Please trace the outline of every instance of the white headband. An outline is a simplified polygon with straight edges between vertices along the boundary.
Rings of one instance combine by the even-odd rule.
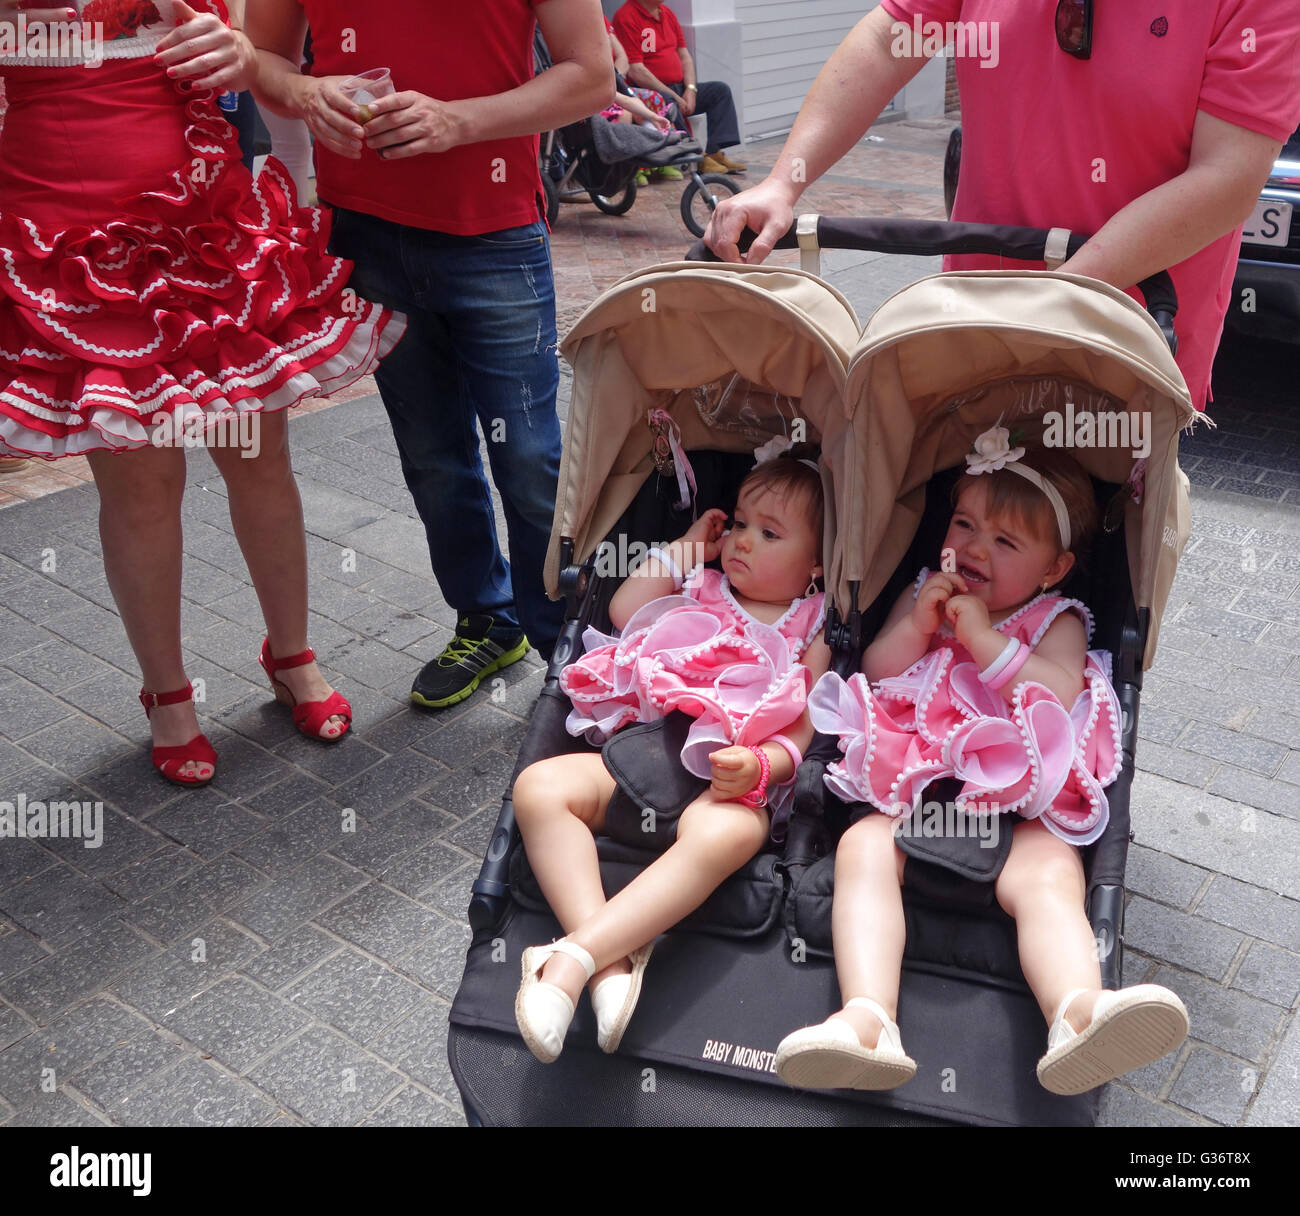
[[[754,456],[756,465],[781,456],[794,446],[794,441],[786,437],[778,436],[768,441],[758,448],[754,449]],[[798,462],[821,474],[818,462],[810,459],[800,458]]]
[[[1063,548],[1068,550],[1071,542],[1071,532],[1068,515],[1063,498],[1054,485],[1035,470],[1025,465],[1018,463],[1025,454],[1025,447],[1010,447],[1010,433],[1006,427],[993,426],[976,438],[973,452],[966,455],[967,472],[973,474],[991,473],[1004,468],[1029,480],[1039,488],[1051,503],[1055,513]]]

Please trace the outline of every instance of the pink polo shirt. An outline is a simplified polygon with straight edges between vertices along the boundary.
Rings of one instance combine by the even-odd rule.
[[[899,21],[979,22],[969,53],[955,62],[962,103],[963,149],[953,220],[1066,228],[1091,235],[1126,204],[1187,170],[1196,111],[1284,142],[1300,123],[1300,4],[1270,0],[1136,0],[1095,3],[1091,59],[1079,61],[1058,48],[1053,20],[1058,0],[883,0],[883,7]],[[1212,365],[1230,298],[1241,237],[1240,227],[1170,269],[1178,295],[1178,361],[1196,406],[1204,409]],[[948,269],[1042,267],[977,254],[947,258]]]

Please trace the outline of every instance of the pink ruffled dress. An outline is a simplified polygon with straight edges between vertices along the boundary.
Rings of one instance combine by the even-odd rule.
[[[568,731],[599,745],[625,725],[654,721],[677,709],[695,718],[682,753],[683,767],[700,778],[710,777],[709,753],[731,744],[754,746],[793,726],[803,714],[811,679],[799,660],[825,622],[824,594],[796,599],[779,620],[768,626],[749,615],[737,602],[723,573],[703,568],[688,578],[681,594],[658,598],[638,609],[617,638],[589,628],[584,635],[585,654],[563,670],[560,681],[573,706],[566,723]],[[779,792],[774,789],[774,801],[780,810]]]
[[[932,637],[930,650],[902,674],[871,685],[861,673],[845,681],[831,672],[819,679],[808,700],[811,722],[821,732],[838,735],[843,758],[829,766],[825,784],[845,802],[865,802],[890,815],[910,815],[930,782],[953,777],[964,783],[955,803],[961,811],[978,813],[1014,811],[1026,819],[1039,818],[1056,836],[1079,847],[1096,841],[1104,831],[1109,813],[1104,788],[1116,779],[1121,763],[1121,713],[1110,679],[1110,652],[1090,649],[1085,662],[1085,687],[1069,710],[1043,685],[1025,680],[1016,687],[1011,704],[980,681],[978,665],[946,625]],[[1079,613],[1091,639],[1094,624],[1089,609],[1077,600],[1042,593],[993,628],[1034,648],[1062,611]],[[912,593],[915,597],[930,571],[922,570]]]

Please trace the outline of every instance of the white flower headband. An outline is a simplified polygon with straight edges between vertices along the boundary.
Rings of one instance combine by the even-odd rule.
[[[993,426],[977,437],[973,445],[973,451],[966,456],[969,474],[991,473],[1005,468],[1029,480],[1037,486],[1049,500],[1055,512],[1063,548],[1068,550],[1071,542],[1071,532],[1068,515],[1063,498],[1054,485],[1035,470],[1019,462],[1026,452],[1024,446],[1012,447],[1010,433],[1006,427]]]
[[[793,440],[784,436],[776,436],[754,450],[755,464],[761,464],[772,459],[776,459],[788,451],[795,445]],[[800,459],[799,463],[806,465],[814,471],[820,473],[818,462],[808,459]]]

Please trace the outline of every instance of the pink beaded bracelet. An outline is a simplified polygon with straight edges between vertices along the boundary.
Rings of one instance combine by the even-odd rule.
[[[759,747],[752,746],[748,749],[758,758],[760,766],[760,779],[756,786],[739,799],[745,805],[756,808],[764,807],[767,803],[766,793],[770,776],[770,761],[765,752]]]

